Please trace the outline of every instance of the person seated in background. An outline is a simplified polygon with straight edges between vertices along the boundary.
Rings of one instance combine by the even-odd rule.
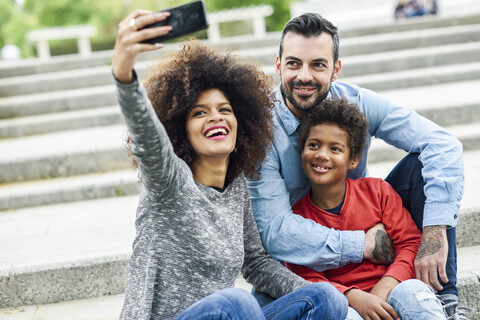
[[[347,178],[347,171],[357,168],[366,140],[368,121],[356,105],[350,103],[345,99],[325,100],[301,120],[298,145],[302,147],[301,156],[304,171],[311,182],[311,190],[292,207],[294,213],[321,224],[326,227],[341,230],[366,230],[379,223],[383,223],[392,240],[396,256],[394,262],[389,265],[375,264],[367,260],[335,269],[319,272],[304,266],[286,263],[287,267],[307,280],[314,282],[328,282],[333,284],[347,297],[350,306],[347,320],[374,319],[411,319],[434,320],[446,319],[443,309],[432,288],[420,280],[415,279],[414,261],[421,239],[421,234],[408,211],[403,207],[401,198],[389,184],[380,178],[359,178],[355,180]]]
[[[435,15],[438,13],[438,9],[437,0],[399,0],[396,6],[395,11],[395,19],[404,18],[427,15]]]

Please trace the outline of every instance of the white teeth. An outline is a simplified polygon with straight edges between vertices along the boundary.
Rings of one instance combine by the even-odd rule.
[[[305,92],[310,91],[310,89],[297,89],[300,91]]]
[[[227,130],[224,128],[216,128],[211,130],[206,133],[206,137],[210,137],[214,135],[215,134],[220,133],[224,135],[227,135]]]

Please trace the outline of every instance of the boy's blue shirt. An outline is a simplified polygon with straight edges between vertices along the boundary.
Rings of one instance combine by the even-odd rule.
[[[364,230],[356,231],[338,231],[324,227],[300,216],[292,213],[291,206],[303,197],[310,188],[310,182],[303,171],[300,154],[301,148],[297,145],[298,135],[297,130],[300,122],[286,106],[279,88],[277,88],[274,115],[275,136],[273,144],[262,166],[260,180],[246,180],[251,196],[254,215],[264,244],[269,254],[280,260],[308,266],[318,271],[341,267],[348,264],[362,262],[365,236]],[[463,195],[464,180],[462,146],[458,140],[436,124],[420,116],[415,112],[396,105],[372,91],[338,81],[332,82],[328,98],[344,96],[352,103],[356,103],[369,120],[367,143],[361,159],[356,169],[349,172],[348,177],[353,179],[368,176],[367,161],[367,153],[370,146],[372,137],[383,139],[387,143],[410,153],[420,153],[419,159],[423,164],[422,174],[426,182],[425,191],[427,199],[424,211],[423,225],[445,225],[453,227],[457,224],[460,201]]]

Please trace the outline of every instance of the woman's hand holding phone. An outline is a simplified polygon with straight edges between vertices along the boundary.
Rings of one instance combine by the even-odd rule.
[[[146,26],[166,20],[170,15],[169,11],[152,13],[151,11],[143,10],[138,9],[129,15],[119,23],[112,61],[113,72],[116,79],[123,83],[131,83],[133,80],[133,72],[136,56],[140,53],[159,49],[164,46],[159,43],[152,44],[146,43],[142,43],[144,40],[166,35],[172,30],[172,27],[167,25],[153,28],[143,28]]]

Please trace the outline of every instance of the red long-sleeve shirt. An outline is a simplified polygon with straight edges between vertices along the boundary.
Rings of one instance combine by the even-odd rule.
[[[314,282],[327,281],[333,284],[343,293],[353,288],[357,288],[369,292],[383,276],[390,276],[400,281],[413,278],[415,274],[413,264],[421,238],[421,234],[407,210],[403,207],[401,198],[389,184],[381,179],[375,178],[362,178],[355,180],[347,179],[345,200],[339,215],[329,213],[319,208],[311,201],[309,192],[293,206],[293,212],[328,227],[340,230],[362,230],[366,231],[380,222],[384,224],[388,233],[392,240],[396,256],[395,260],[390,266],[375,264],[367,260],[357,264],[351,264],[341,268],[318,272],[304,266],[286,263],[287,267],[307,280]]]

